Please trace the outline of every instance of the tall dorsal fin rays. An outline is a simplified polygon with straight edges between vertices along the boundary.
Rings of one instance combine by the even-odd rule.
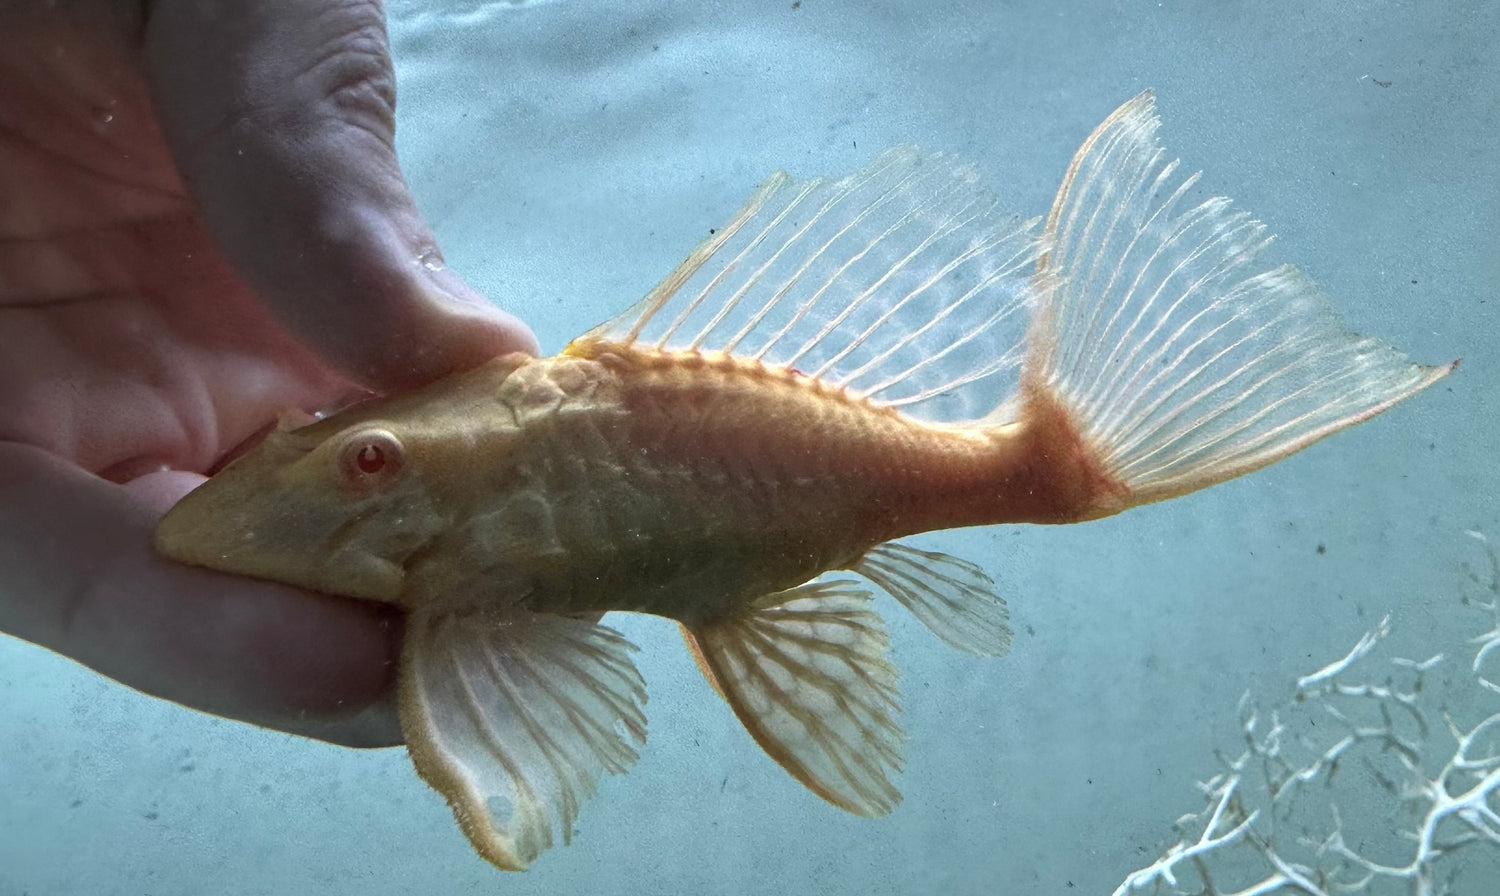
[[[646,698],[644,683],[627,654],[636,649],[615,631],[585,619],[517,611],[462,614],[416,612],[408,618],[402,659],[400,694],[401,725],[414,763],[422,777],[447,798],[461,827],[479,853],[502,869],[521,870],[552,844],[554,826],[568,842],[582,801],[594,793],[601,772],[622,773],[638,758],[633,745],[644,743],[646,723],[641,707]]]
[[[1048,249],[1037,269],[1047,291],[1029,334],[1025,378],[1062,404],[1107,473],[1130,490],[1127,505],[1166,499],[1257,469],[1347,426],[1363,421],[1438,380],[1453,368],[1416,366],[1390,344],[1348,332],[1310,281],[1295,268],[1256,263],[1256,256],[1271,240],[1264,226],[1220,196],[1195,203],[1188,198],[1198,175],[1181,176],[1156,139],[1157,123],[1152,95],[1146,91],[1124,104],[1094,131],[1074,158],[1046,223]]]
[[[870,594],[850,580],[822,580],[761,597],[735,617],[693,627],[691,635],[715,685],[762,748],[808,788],[839,807],[867,817],[887,814],[901,798],[890,778],[900,768],[904,734],[893,716],[899,711],[894,668],[886,658],[888,640],[879,616],[868,609]]]
[[[719,228],[639,304],[583,337],[665,349],[731,353],[769,365],[794,368],[854,394],[922,418],[952,422],[980,417],[1014,389],[1036,260],[1041,250],[1033,222],[999,215],[974,169],[946,155],[904,147],[884,152],[856,174],[839,180],[794,181],[782,173],[771,178],[724,228]]]

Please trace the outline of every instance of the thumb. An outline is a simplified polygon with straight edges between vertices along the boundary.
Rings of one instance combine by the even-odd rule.
[[[145,30],[145,65],[168,144],[214,238],[246,279],[290,328],[352,378],[379,390],[417,385],[510,351],[535,351],[534,337],[520,321],[492,307],[447,268],[407,189],[394,152],[394,83],[382,5],[364,0],[158,0],[150,5]]]
[[[401,635],[401,619],[389,607],[186,567],[153,554],[150,535],[159,515],[142,502],[167,504],[192,482],[183,474],[155,474],[179,479],[122,487],[91,475],[39,449],[0,441],[0,630],[60,653],[143,692],[223,716],[351,746],[382,746],[401,742],[393,691],[393,670]]]

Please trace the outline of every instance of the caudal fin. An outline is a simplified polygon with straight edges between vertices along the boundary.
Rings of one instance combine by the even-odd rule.
[[[1101,474],[1118,485],[1089,516],[1179,495],[1255,470],[1346,427],[1369,418],[1445,376],[1454,366],[1417,366],[1388,343],[1349,332],[1308,278],[1294,267],[1257,263],[1257,255],[1272,239],[1264,226],[1220,196],[1198,202],[1190,197],[1199,175],[1182,175],[1156,139],[1153,96],[1146,91],[1119,107],[1082,145],[1068,170],[1045,225],[1045,251],[1038,263],[1038,304],[1028,332],[1022,383],[1031,401],[1056,403]]]

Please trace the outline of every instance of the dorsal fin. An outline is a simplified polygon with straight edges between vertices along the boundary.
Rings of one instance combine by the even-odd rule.
[[[725,226],[719,229],[637,305],[583,337],[664,349],[728,353],[798,370],[881,405],[896,406],[919,417],[955,421],[980,416],[1013,390],[1031,287],[1029,279],[1040,249],[1032,221],[998,215],[975,170],[947,155],[903,147],[882,153],[862,170],[842,180],[797,180],[775,174]]]

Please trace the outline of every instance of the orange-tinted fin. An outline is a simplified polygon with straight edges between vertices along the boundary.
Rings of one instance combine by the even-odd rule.
[[[719,696],[727,700],[724,690],[717,680],[696,638],[686,625],[681,625],[681,631],[686,646],[700,671],[710,685]]]
[[[1002,656],[1008,651],[1012,638],[1007,603],[996,593],[993,581],[976,564],[941,553],[922,550],[897,543],[885,543],[869,551],[851,570],[874,582],[909,610],[944,642],[965,653],[987,656]]]
[[[952,421],[977,418],[994,405],[993,395],[1011,392],[1016,382],[1036,260],[1041,250],[1034,221],[1000,213],[973,167],[943,153],[902,146],[883,153],[855,174],[836,180],[796,180],[775,174],[726,225],[718,229],[638,304],[582,337],[658,349],[727,353],[775,367],[793,368],[862,398],[926,419]]]
[[[400,681],[400,716],[409,749],[420,775],[447,798],[462,829],[482,856],[504,870],[522,870],[552,843],[555,826],[568,841],[582,800],[593,794],[601,772],[622,773],[634,762],[646,732],[644,683],[627,654],[635,648],[614,630],[584,620],[515,610],[502,613],[477,612],[461,616],[416,612],[408,618]]]
[[[737,715],[760,745],[803,784],[832,803],[862,816],[886,815],[901,798],[889,776],[900,768],[904,733],[893,718],[898,711],[895,668],[886,660],[887,639],[879,617],[867,608],[871,596],[851,580],[817,581],[758,599],[737,618],[693,629],[705,659]]]
[[[1101,124],[1075,155],[1046,223],[1047,251],[1039,263],[1039,307],[1029,331],[1023,385],[1037,397],[1060,405],[1104,474],[1130,492],[1107,511],[1179,495],[1259,468],[1384,410],[1438,380],[1452,368],[1415,365],[1389,344],[1349,332],[1305,275],[1290,266],[1271,266],[1255,259],[1271,239],[1265,226],[1221,197],[1198,201],[1191,196],[1198,175],[1182,176],[1159,144],[1152,97],[1148,91],[1130,100]]]

